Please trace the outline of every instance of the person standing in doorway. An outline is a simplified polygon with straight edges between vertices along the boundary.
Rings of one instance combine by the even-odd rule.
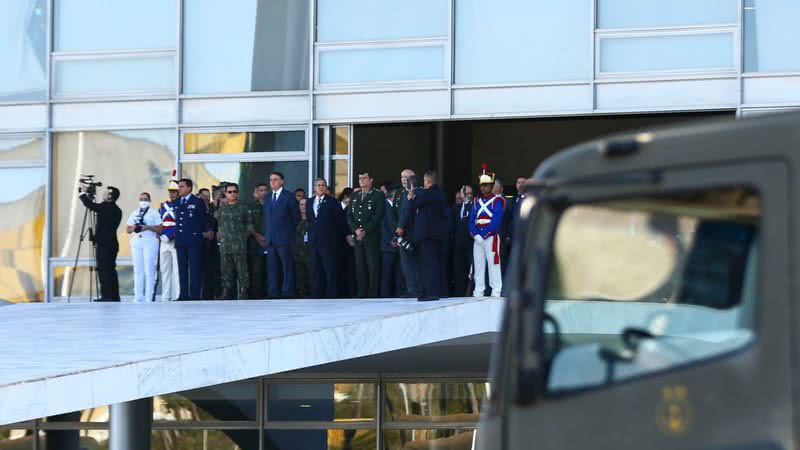
[[[279,172],[272,172],[269,177],[271,191],[264,203],[264,219],[266,231],[265,240],[267,251],[268,279],[268,296],[272,298],[293,298],[295,294],[294,260],[292,250],[296,227],[300,221],[300,215],[298,203],[294,194],[284,189],[285,179],[283,174]]]
[[[326,180],[318,177],[314,184],[314,196],[306,203],[306,214],[308,222],[308,239],[311,267],[311,298],[336,298],[338,291],[340,274],[346,274],[347,270],[340,264],[342,248],[345,243],[345,237],[348,233],[344,211],[336,199],[327,194],[328,188]]]
[[[310,263],[308,247],[308,228],[307,213],[306,209],[307,205],[307,199],[303,198],[298,201],[299,210],[300,208],[301,219],[296,228],[295,235],[295,240],[293,249],[294,255],[297,297],[301,298],[307,298],[310,293]]]
[[[252,220],[247,206],[239,201],[239,186],[235,183],[226,183],[225,188],[226,204],[221,206],[216,210],[215,215],[218,225],[217,241],[219,245],[221,260],[221,276],[222,292],[221,299],[227,300],[233,299],[238,285],[238,300],[248,299],[250,282],[247,264],[247,239],[254,235]]]
[[[179,271],[178,264],[177,253],[175,248],[176,218],[174,211],[174,203],[178,197],[178,183],[175,177],[177,172],[173,170],[173,178],[169,181],[168,190],[168,201],[162,203],[159,210],[162,222],[162,231],[159,237],[160,241],[160,247],[159,262],[161,286],[161,301],[172,301],[178,299],[180,294],[180,286],[178,276]]]
[[[130,245],[132,254],[134,273],[134,298],[137,303],[153,301],[156,281],[157,263],[159,244],[158,235],[162,230],[162,222],[161,217],[156,210],[150,208],[151,198],[149,193],[144,192],[139,195],[139,207],[130,214],[127,223],[127,232],[130,236]]]
[[[248,238],[248,256],[247,260],[250,280],[250,297],[257,299],[263,298],[266,294],[265,289],[266,284],[265,281],[266,276],[265,267],[265,225],[263,217],[263,210],[264,200],[267,195],[268,189],[267,185],[263,183],[258,183],[254,189],[253,194],[253,201],[249,204],[248,211],[250,215],[254,229],[254,234]]]
[[[201,295],[203,260],[203,239],[210,237],[208,210],[204,201],[192,194],[193,188],[192,179],[182,178],[178,184],[180,198],[176,200],[174,208],[176,216],[176,225],[175,244],[178,258],[180,287],[180,295],[179,300],[201,300]]]
[[[469,229],[474,241],[473,248],[473,276],[475,283],[473,296],[482,298],[485,294],[485,272],[488,264],[489,282],[491,289],[489,296],[500,296],[502,291],[501,256],[501,248],[499,234],[502,222],[505,205],[505,200],[502,196],[496,195],[491,191],[494,185],[494,175],[486,172],[486,165],[483,165],[483,172],[479,178],[481,196],[474,199],[469,221]]]
[[[212,191],[205,188],[198,189],[198,196],[205,204],[208,209],[208,226],[210,233],[204,235],[203,246],[203,270],[201,286],[201,295],[203,299],[211,300],[217,298],[221,293],[221,275],[220,250],[216,235],[219,230],[218,222],[215,217],[216,212],[225,202],[224,184],[220,187],[213,187]]]
[[[419,301],[433,301],[447,296],[443,258],[444,254],[443,249],[444,241],[447,237],[447,221],[445,216],[446,200],[445,194],[438,185],[438,175],[432,171],[427,171],[423,178],[423,189],[412,185],[407,195],[412,209],[416,212],[414,234],[414,240],[418,249],[423,288],[423,295],[418,298]]]
[[[396,235],[410,240],[413,239],[413,230],[414,226],[415,212],[410,209],[408,195],[411,180],[416,177],[414,171],[410,169],[404,169],[401,173],[401,182],[402,188],[395,194],[394,203],[394,210],[397,216],[397,227],[395,231]],[[404,280],[405,291],[403,297],[418,298],[421,294],[421,286],[419,282],[419,272],[417,256],[413,248],[405,248],[401,246],[399,250],[400,262]]]
[[[357,292],[359,298],[378,297],[380,285],[380,227],[385,209],[385,197],[380,191],[373,188],[373,177],[366,171],[358,175],[360,192],[354,193],[348,216],[348,226],[355,236],[355,265]]]
[[[386,198],[386,209],[381,226],[381,245],[380,243],[381,256],[380,297],[387,298],[393,297],[399,294],[400,283],[397,275],[399,262],[398,251],[398,245],[394,236],[397,225],[396,216],[393,212],[394,208],[393,203],[397,189],[394,189],[390,186],[383,185],[381,191]]]
[[[462,198],[460,204],[458,203],[454,206],[452,216],[455,223],[453,238],[453,292],[455,297],[468,296],[472,294],[469,290],[470,274],[473,258],[473,240],[469,230],[469,221],[472,210],[473,202],[473,190],[471,185],[463,185],[460,190]]]

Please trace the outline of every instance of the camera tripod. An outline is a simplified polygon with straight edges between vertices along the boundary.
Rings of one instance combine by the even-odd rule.
[[[99,283],[99,278],[96,266],[96,244],[93,230],[95,229],[96,221],[96,214],[88,208],[84,206],[84,214],[82,222],[81,229],[79,236],[79,241],[70,277],[68,288],[67,302],[70,303],[74,283],[75,275],[77,271],[80,254],[83,242],[88,237],[92,247],[92,263],[88,266],[90,274],[89,297],[90,301],[94,301],[94,294],[100,294]]]

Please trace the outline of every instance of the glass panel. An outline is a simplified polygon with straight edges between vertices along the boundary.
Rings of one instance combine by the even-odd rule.
[[[0,72],[0,102],[45,100],[47,83],[46,60],[47,0],[17,0],[3,2],[0,6],[0,30],[4,30],[0,42],[0,61],[3,61],[3,68]]]
[[[745,0],[744,15],[744,34],[745,72],[781,72],[800,71],[800,59],[797,46],[791,43],[800,41],[800,29],[797,25],[800,21],[800,2],[793,0],[772,0],[768,1],[754,0]]]
[[[326,421],[345,422],[357,420],[374,420],[377,412],[377,406],[375,388],[375,384],[327,384],[305,383],[268,384],[267,395],[267,416],[269,421]]]
[[[93,131],[53,133],[52,176],[53,180],[52,257],[75,257],[84,209],[77,197],[77,180],[81,174],[93,174],[104,186],[112,185],[120,189],[121,195],[118,204],[122,210],[124,218],[138,206],[138,192],[150,192],[154,203],[166,200],[168,183],[176,160],[176,134],[174,130]],[[130,256],[128,236],[122,225],[117,233],[120,246],[120,256]],[[90,253],[88,248],[81,251],[81,256],[88,257]]]
[[[375,450],[377,446],[377,436],[375,430],[332,430],[267,430],[264,435],[264,449],[269,450]]]
[[[392,40],[406,38],[444,37],[448,35],[449,14],[449,0],[317,0],[317,42],[372,40]]]
[[[61,297],[65,298],[70,295],[69,288],[71,280],[73,284],[71,295],[72,298],[90,298],[90,288],[93,298],[99,297],[97,289],[97,285],[93,285],[96,272],[88,270],[91,268],[84,266],[78,266],[73,278],[72,279],[73,267],[56,266],[52,268],[54,282],[51,297]],[[129,265],[118,265],[116,266],[119,283],[120,296],[133,296],[133,286],[134,282],[133,273],[133,267]],[[81,257],[92,257],[92,251],[90,245],[87,240],[83,245],[81,252]]]
[[[715,34],[677,35],[629,38],[605,38],[600,40],[600,72],[635,72],[704,69],[735,69],[733,33],[713,33]]]
[[[151,450],[259,450],[259,432],[255,430],[158,430],[151,433]]]
[[[14,302],[37,301],[44,301],[43,266],[43,249],[45,214],[45,194],[46,172],[45,168],[21,168],[19,169],[0,169],[0,177],[4,182],[4,188],[0,194],[0,217],[4,217],[0,224],[0,299]]]
[[[56,66],[55,75],[55,94],[62,95],[153,93],[170,93],[175,91],[174,70],[174,61],[173,56],[151,56],[149,57],[134,57],[55,61]]]
[[[335,133],[335,155],[349,155],[349,127],[334,127]]]
[[[472,430],[449,430],[445,429],[431,430],[395,430],[384,430],[383,435],[383,448],[386,450],[402,450],[406,449],[425,450],[471,450],[475,448],[476,443],[476,431]]]
[[[200,188],[210,188],[214,185],[218,185],[222,181],[234,182],[240,185],[240,193],[252,193],[257,183],[268,183],[269,174],[273,171],[278,171],[283,173],[285,177],[285,188],[291,191],[299,187],[307,188],[308,184],[308,161],[288,161],[284,162],[251,162],[185,163],[181,164],[182,176],[193,179],[196,191]],[[252,197],[242,197],[248,200]]]
[[[257,383],[253,380],[213,386],[174,394],[161,395],[154,398],[154,420],[183,421],[255,421],[257,417]]]
[[[17,429],[0,429],[0,450],[34,450],[34,437],[33,430]]]
[[[43,138],[39,136],[31,136],[29,137],[0,137],[0,162],[9,161],[35,161],[44,162],[44,145]]]
[[[325,84],[431,80],[445,80],[444,67],[445,48],[441,46],[429,47],[385,48],[338,50],[326,50],[320,51],[319,84]]]
[[[109,449],[109,430],[45,430],[40,436],[40,440],[39,449],[58,449],[105,450]]]
[[[350,186],[350,180],[348,175],[349,169],[349,160],[345,159],[340,159],[332,161],[334,173],[332,190],[337,197],[346,188]]]
[[[46,417],[41,420],[52,423],[87,423],[92,422],[101,423],[109,421],[109,407],[106,405],[63,414]]]
[[[455,79],[458,84],[499,83],[574,80],[588,80],[591,76],[591,2],[583,0],[507,0],[488,2],[484,0],[456,0],[455,55]]]
[[[759,199],[755,193],[746,189],[720,189],[572,206],[562,215],[555,237],[547,309],[556,325],[548,334],[560,342],[560,351],[548,362],[550,390],[563,390],[603,385],[719,355],[745,345],[752,340],[757,297]],[[552,335],[554,329],[561,329],[560,337]]]
[[[176,48],[177,3],[173,1],[155,0],[139,0],[135,1],[123,0],[55,0],[54,41],[55,51],[66,52]]]
[[[477,422],[479,419],[480,407],[487,394],[488,383],[421,383],[417,384],[397,383],[386,383],[385,388],[385,403],[386,421],[393,421]]]
[[[185,0],[184,5],[184,92],[189,94],[283,90],[309,89],[309,2],[292,0],[251,0],[228,2],[209,0]]]
[[[282,131],[278,132],[241,132],[219,133],[184,133],[184,153],[189,154],[206,154],[210,153],[217,154],[255,153],[274,152],[303,152],[305,148],[305,131]]]
[[[738,0],[674,0],[667,2],[660,0],[598,0],[598,9],[597,14],[598,28],[636,28],[697,25],[736,24],[738,18]]]

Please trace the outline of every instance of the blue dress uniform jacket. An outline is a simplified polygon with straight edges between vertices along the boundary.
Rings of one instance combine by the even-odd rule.
[[[447,239],[448,229],[447,219],[445,215],[446,203],[445,195],[438,185],[433,185],[427,189],[415,190],[415,197],[411,200],[410,205],[416,212],[414,224],[414,238],[417,244],[420,261],[421,275],[423,283],[423,296],[438,298],[447,296],[443,257],[443,242]]]
[[[293,193],[284,188],[275,199],[275,192],[269,192],[264,200],[264,218],[266,229],[267,258],[268,270],[268,296],[272,298],[283,297],[290,298],[295,296],[295,284],[294,261],[292,247],[294,242],[296,229],[301,217],[298,203]],[[282,287],[279,282],[279,263],[282,268]]]
[[[191,194],[186,198],[178,198],[172,204],[176,220],[175,231],[175,244],[178,260],[180,291],[180,300],[201,299],[203,252],[203,233],[208,231],[209,225],[209,213],[204,201]]]
[[[337,296],[339,273],[344,274],[339,267],[339,261],[340,253],[344,239],[348,232],[344,211],[337,200],[330,196],[323,196],[315,214],[314,204],[316,200],[316,196],[307,199],[306,206],[308,229],[309,254],[311,263],[311,298],[333,298]]]

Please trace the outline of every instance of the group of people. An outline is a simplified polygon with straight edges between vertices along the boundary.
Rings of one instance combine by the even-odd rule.
[[[155,301],[158,282],[162,301],[180,300],[269,298],[408,297],[426,301],[452,296],[503,296],[502,277],[513,234],[513,221],[523,197],[524,176],[517,179],[517,196],[504,197],[502,182],[484,168],[479,177],[480,194],[474,197],[471,185],[462,186],[456,194],[454,205],[449,207],[436,173],[428,170],[421,179],[410,169],[402,170],[400,185],[387,182],[378,187],[368,172],[358,174],[358,188],[347,188],[335,199],[325,179],[315,179],[310,197],[304,189],[288,190],[281,172],[270,173],[267,183],[256,184],[250,199],[244,200],[238,184],[230,181],[195,193],[192,179],[172,177],[168,186],[169,198],[156,209],[152,207],[150,193],[139,193],[139,206],[128,217],[126,230],[130,237],[134,269],[134,289],[136,302]]]

